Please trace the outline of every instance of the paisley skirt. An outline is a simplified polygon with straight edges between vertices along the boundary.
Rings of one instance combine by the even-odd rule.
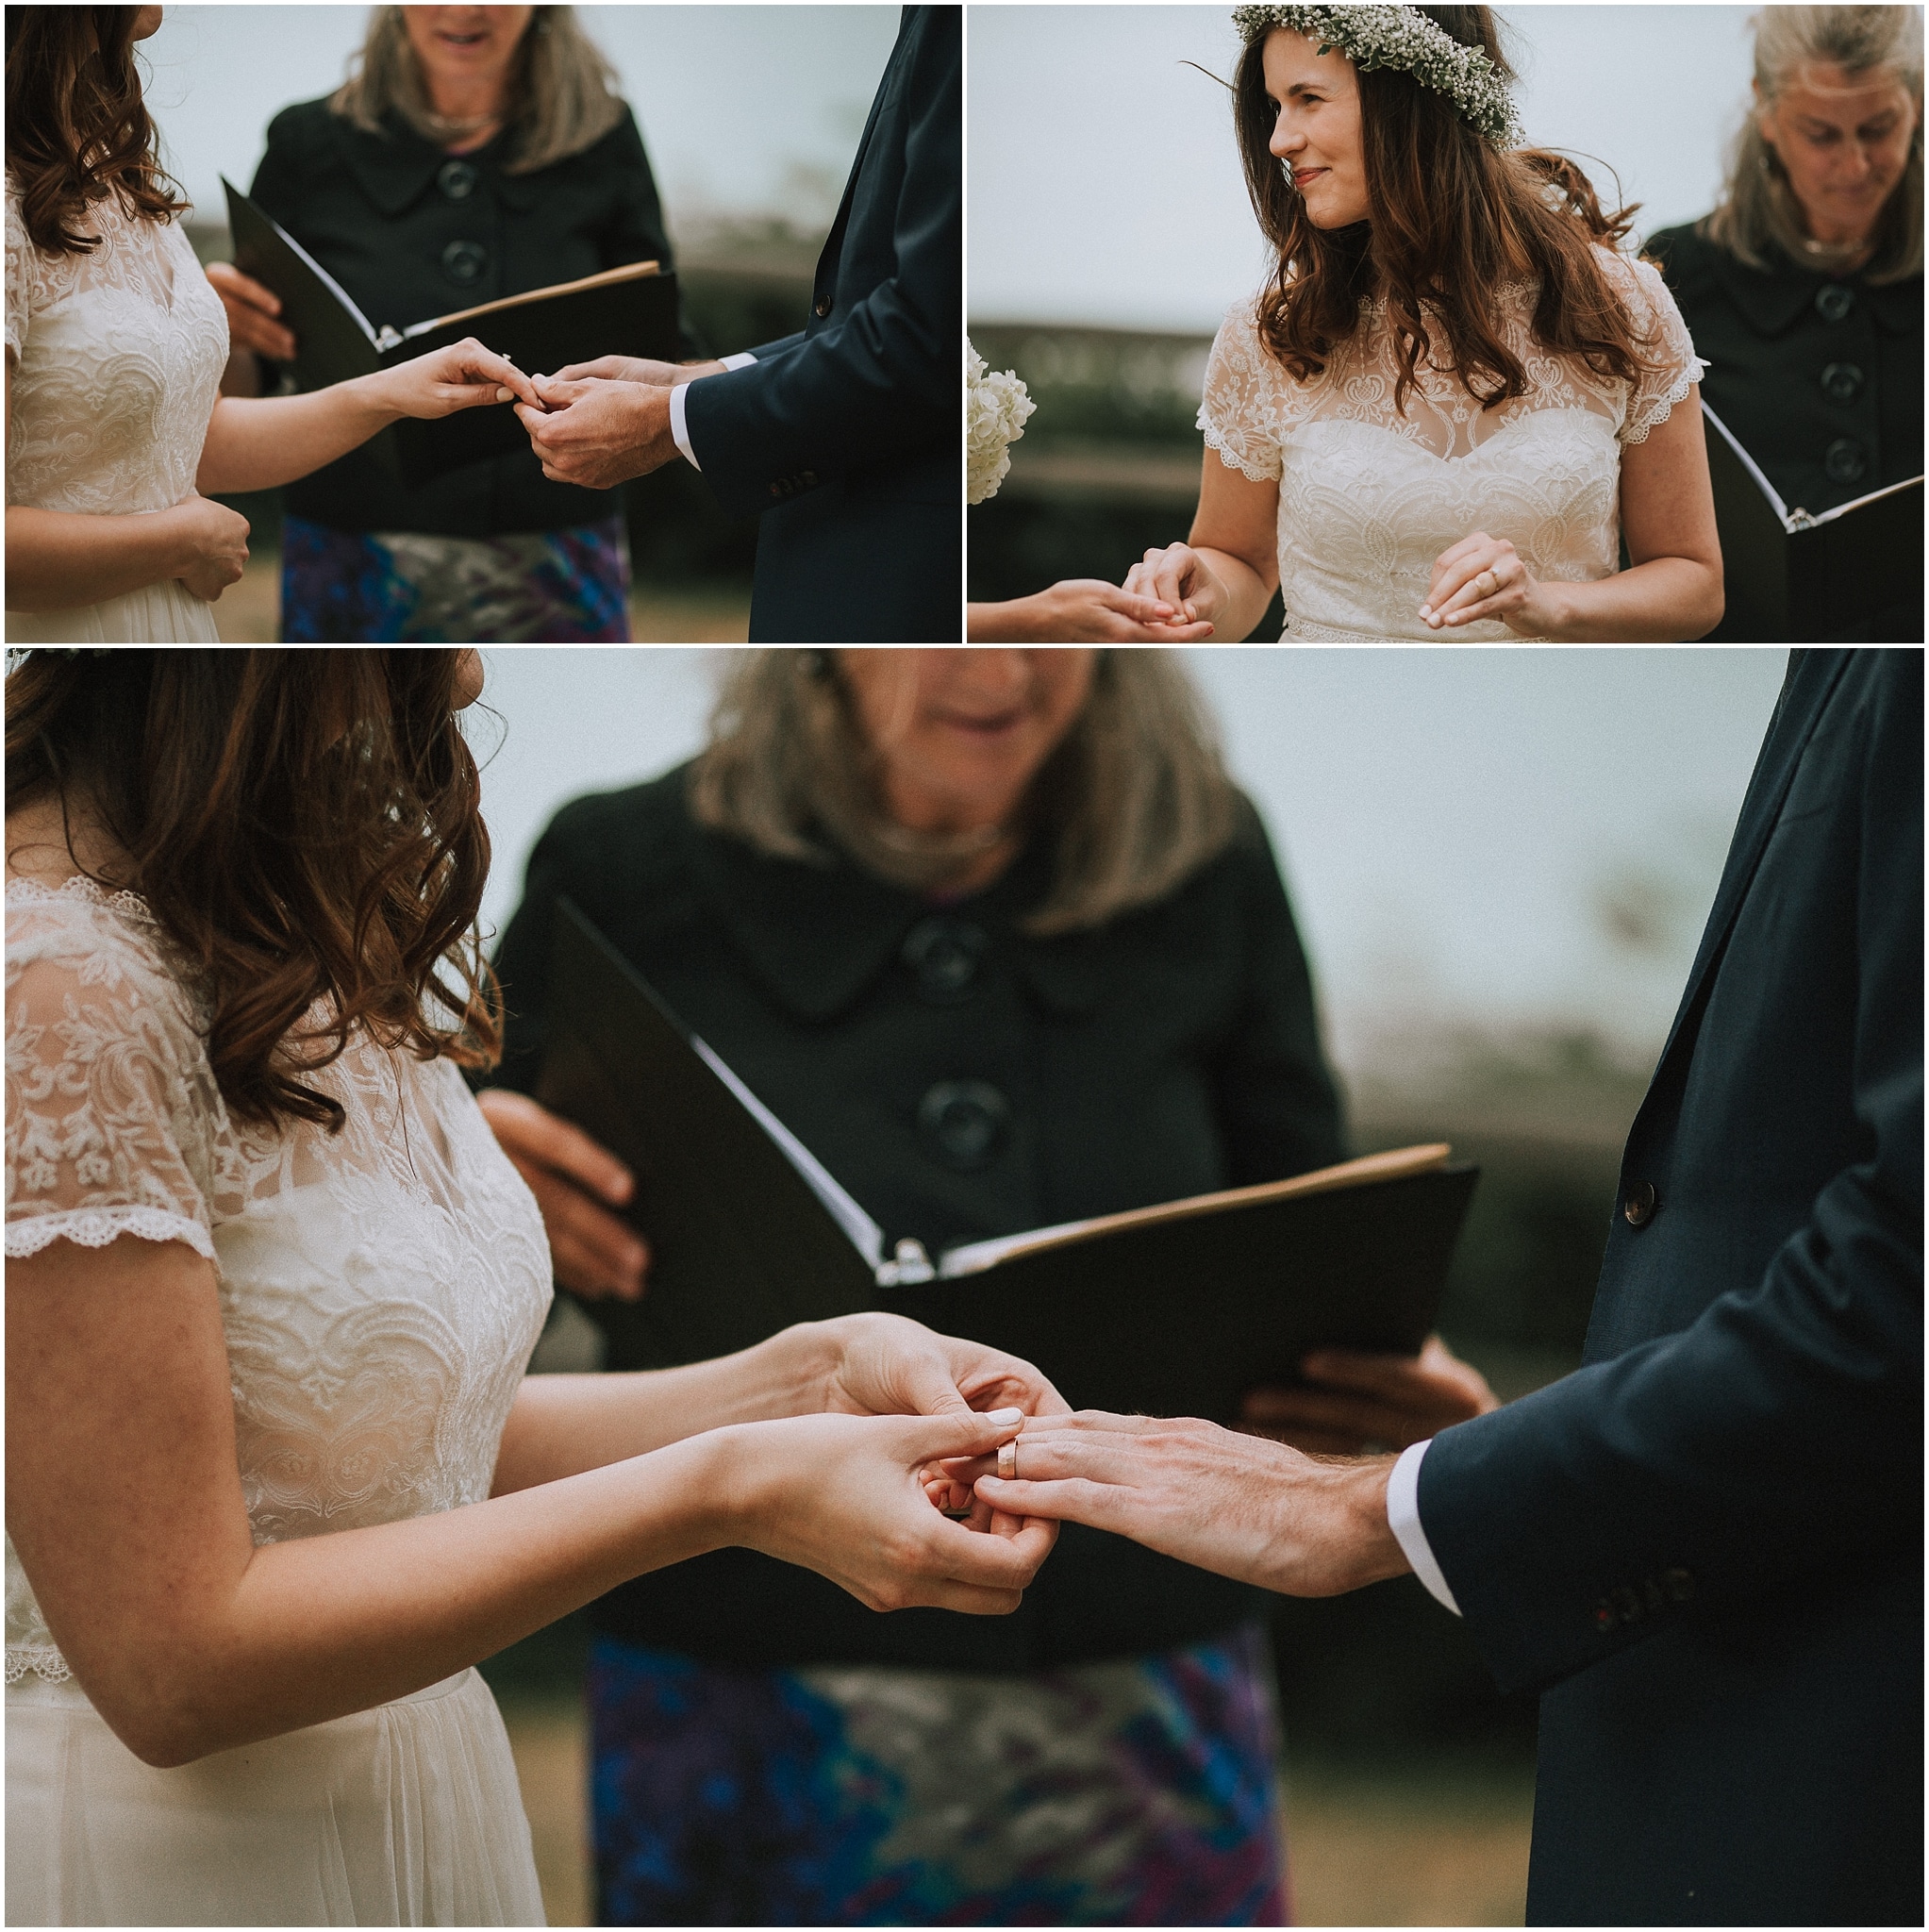
[[[1263,1633],[1255,1628],[1179,1651],[1007,1677],[856,1665],[742,1673],[600,1638],[591,1657],[592,1790],[600,1923],[607,1924],[1051,1925],[1279,1924],[1287,1922],[1271,1662]]]
[[[626,530],[620,515],[592,525],[474,539],[396,532],[347,532],[292,517],[285,518],[282,536],[281,638],[290,642],[358,642],[628,641],[629,559]]]
[[[527,1824],[507,1734],[491,1691],[473,1669],[378,1707],[164,1770],[147,1766],[120,1742],[76,1684],[27,1674],[6,1690],[6,1922],[14,1925],[528,1925],[545,1922]]]

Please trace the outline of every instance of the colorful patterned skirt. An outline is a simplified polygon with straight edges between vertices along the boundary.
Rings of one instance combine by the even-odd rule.
[[[600,1638],[591,1654],[592,1801],[601,1924],[1229,1925],[1287,1924],[1271,1658],[1257,1627],[1175,1652],[1007,1678],[856,1665],[745,1673]]]
[[[628,641],[627,600],[630,575],[626,529],[620,516],[593,525],[473,539],[404,532],[349,532],[289,516],[283,521],[281,641],[309,642]]]

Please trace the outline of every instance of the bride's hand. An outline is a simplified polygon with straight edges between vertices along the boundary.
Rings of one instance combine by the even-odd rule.
[[[398,363],[365,379],[382,407],[403,416],[424,419],[441,418],[462,408],[518,400],[540,410],[544,406],[530,377],[472,337],[447,347]]]
[[[944,1459],[987,1457],[1016,1432],[1021,1418],[1009,1408],[996,1416],[963,1413],[929,1417],[815,1415],[755,1424],[719,1432],[733,1460],[725,1484],[735,1517],[733,1541],[826,1575],[874,1610],[923,1605],[977,1614],[1008,1614],[1052,1547],[1056,1525],[1012,1520],[1006,1534],[976,1535],[931,1507],[923,1474]]]
[[[1554,635],[1559,619],[1549,607],[1544,587],[1534,579],[1511,541],[1477,531],[1439,555],[1435,562],[1429,591],[1419,613],[1430,628],[1457,628],[1473,622],[1495,619],[1505,622],[1515,634],[1527,637]]]
[[[1203,622],[1216,624],[1228,604],[1226,590],[1198,552],[1181,541],[1161,549],[1147,549],[1142,561],[1130,569],[1122,584],[1125,591],[1178,608],[1182,613],[1181,625],[1189,625]]]
[[[248,554],[249,523],[245,517],[224,505],[197,493],[164,514],[176,522],[182,567],[173,573],[194,596],[211,603],[242,575]]]

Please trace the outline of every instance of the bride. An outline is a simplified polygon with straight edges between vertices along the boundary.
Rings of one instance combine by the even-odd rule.
[[[469,940],[489,861],[474,768],[453,716],[481,687],[474,651],[30,651],[7,678],[7,1922],[13,1924],[540,1924],[541,1902],[505,1729],[474,1663],[638,1574],[734,1543],[814,1568],[873,1607],[1007,1612],[1050,1548],[1051,1525],[940,1514],[959,1500],[932,1466],[1010,1441],[1023,1416],[1065,1407],[1027,1365],[881,1313],[798,1326],[728,1359],[623,1375],[523,1377],[552,1291],[542,1220],[457,1071],[493,1061],[500,1013]]]
[[[516,398],[541,408],[528,378],[474,340],[312,393],[281,399],[217,398],[229,346],[225,315],[175,220],[184,209],[156,161],[156,131],[143,102],[131,47],[160,25],[162,8],[17,7],[7,11],[6,227],[7,636],[15,642],[217,641],[210,604],[242,574],[249,525],[206,492],[262,490],[291,481],[338,458],[403,416],[429,418]]]
[[[1248,636],[1281,586],[1288,640],[1651,641],[1699,639],[1721,619],[1723,583],[1697,395],[1701,362],[1659,275],[1618,251],[1632,210],[1605,217],[1584,175],[1557,156],[1522,149],[1491,10],[1485,7],[1252,5],[1234,11],[1245,42],[1233,90],[1236,123],[1251,199],[1278,262],[1269,285],[1230,312],[1213,343],[1199,422],[1208,446],[1190,541],[1148,552],[1123,585],[1232,641]]]

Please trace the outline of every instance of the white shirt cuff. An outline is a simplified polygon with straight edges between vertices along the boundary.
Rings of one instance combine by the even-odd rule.
[[[1410,1565],[1429,1592],[1449,1610],[1459,1616],[1459,1609],[1423,1532],[1418,1507],[1418,1484],[1421,1466],[1431,1441],[1412,1444],[1399,1457],[1389,1477],[1387,1494],[1388,1523]]]
[[[682,383],[673,389],[670,406],[670,423],[673,438],[681,455],[694,468],[701,469],[690,439],[686,418],[686,393],[690,384]],[[722,358],[724,371],[729,372],[752,365],[756,358],[749,352],[740,352]]]

